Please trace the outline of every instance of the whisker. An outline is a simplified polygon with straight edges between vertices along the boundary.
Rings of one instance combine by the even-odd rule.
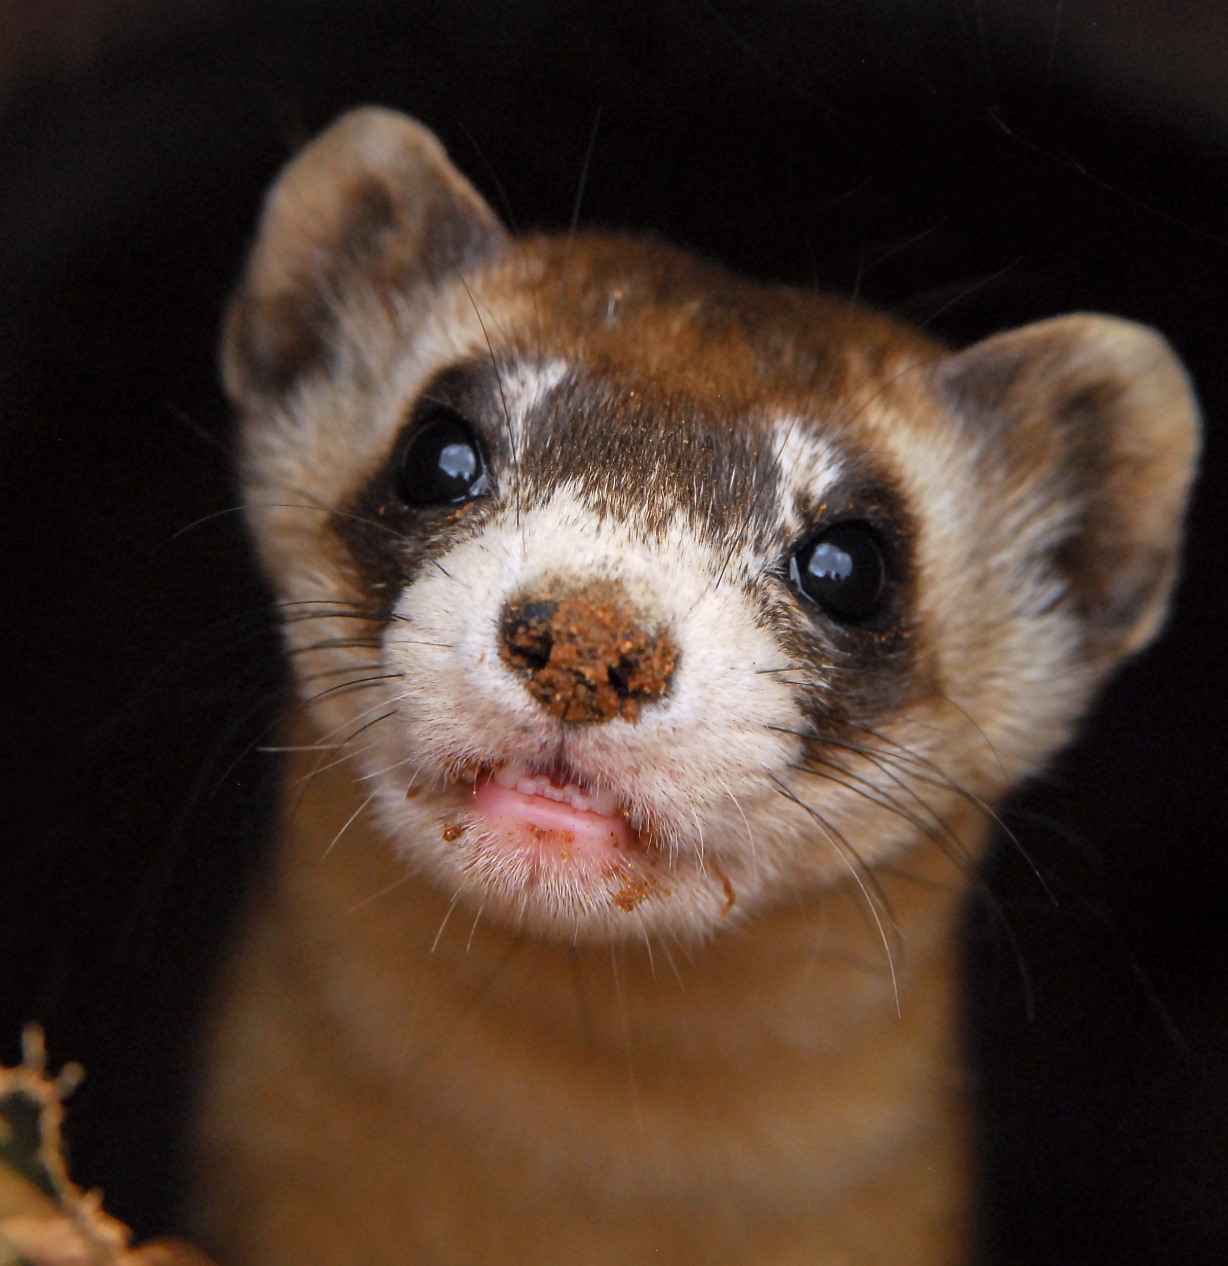
[[[323,771],[324,759],[327,755],[335,755],[366,730],[396,715],[394,708],[363,724],[343,739],[328,746],[320,746],[321,755],[319,763],[299,779],[300,787],[299,794],[291,808],[291,812],[296,812],[301,805],[315,777]],[[331,734],[327,734],[323,736],[326,744]],[[329,733],[335,733],[340,726]]]
[[[404,673],[388,672],[350,682],[343,682],[318,692],[311,696],[308,702],[315,703],[333,694],[370,687],[387,680],[403,679]]]
[[[902,771],[910,781],[905,780],[887,757],[867,749],[860,754],[898,787],[903,794],[911,798],[932,821],[945,845],[940,842],[940,846],[955,863],[967,874],[971,875],[976,873],[975,860],[965,843],[942,815],[937,812],[931,803],[912,786],[910,782],[919,782],[934,788],[935,782],[911,771]],[[953,790],[939,785],[938,790]]]
[[[641,936],[648,956],[651,978],[655,981],[655,964],[651,942],[645,921],[641,912],[637,911],[640,925]]]
[[[388,766],[359,775],[355,781],[370,781],[384,776],[414,761],[414,756],[408,756]],[[414,786],[418,775],[426,761],[420,761],[413,775],[406,786],[407,791]]]
[[[290,509],[308,512],[326,514],[332,517],[351,520],[383,531],[399,542],[405,542],[407,538],[391,526],[371,517],[346,512],[324,504],[302,489],[290,489],[294,494],[306,498],[308,503],[294,502],[256,502],[239,504],[208,513],[192,521],[175,531],[169,539],[173,541],[204,524],[231,515],[245,512],[249,509]]]
[[[253,750],[258,752],[275,754],[304,752],[335,751],[334,745],[312,744],[302,745],[269,745],[257,747]]]
[[[872,804],[895,814],[928,837],[932,837],[935,829],[933,825],[902,805],[883,789],[877,787],[870,781],[836,763],[811,757],[804,763],[791,763],[788,768],[822,778],[853,793]]]
[[[1005,767],[993,743],[980,725],[966,710],[943,692],[940,696],[946,704],[959,713],[976,731],[993,757],[1003,778],[1007,777]]]
[[[198,423],[184,410],[170,400],[162,400],[161,404],[173,418],[198,439],[214,450],[226,459],[226,469],[229,470],[234,459],[234,454],[229,446]]]
[[[796,737],[807,743],[815,743],[860,754],[868,759],[876,758],[900,770],[913,780],[954,794],[975,808],[1003,833],[1028,864],[1041,888],[1055,906],[1057,901],[1035,862],[1016,835],[988,803],[952,778],[934,762],[875,729],[846,722],[847,727],[866,734],[876,741],[897,750],[887,751],[844,743],[834,738],[777,725],[767,725],[766,729]],[[926,805],[927,811],[934,812]]]
[[[575,235],[579,219],[582,202],[599,127],[604,107],[599,106],[596,112],[586,151],[569,228],[569,244]]]
[[[499,365],[490,336],[475,299],[464,277],[459,277],[460,281],[466,292],[484,337],[496,379],[513,468],[515,491],[516,525],[521,528],[521,481],[519,455]]]
[[[474,921],[472,925],[466,945],[466,954],[469,953],[478,924],[484,910],[484,903],[479,906],[475,916]]]
[[[954,780],[932,761],[904,747],[889,737],[871,728],[853,726],[880,742],[896,747],[897,752],[877,752],[885,760],[906,765],[916,763],[926,772],[921,774],[910,771],[910,776],[934,786],[949,790],[980,811],[1007,839],[1027,864],[1044,893],[1055,907],[1059,904],[1038,866],[1016,834],[990,805],[977,795]]]
[[[972,873],[972,859],[963,843],[942,816],[900,776],[883,756],[868,748],[834,742],[826,745],[847,751],[869,762],[894,784],[904,795],[909,796],[932,821],[928,821],[901,804],[894,794],[874,782],[833,761],[826,761],[813,754],[808,754],[805,760],[834,769],[859,783],[860,787],[849,788],[898,814],[929,838],[936,839],[940,836],[948,841],[950,847],[943,850],[967,873]],[[911,778],[920,780],[917,775],[910,773]]]
[[[658,943],[661,950],[665,957],[668,966],[681,992],[685,992],[685,985],[681,976],[674,958],[669,946],[665,941],[659,941]]]
[[[891,946],[874,898],[881,902],[891,921],[894,930],[899,936],[899,928],[890,912],[890,906],[876,880],[868,870],[865,880],[843,850],[836,842],[837,837],[857,856],[855,852],[843,837],[810,806],[804,803],[768,769],[768,776],[782,795],[812,817],[860,889],[872,916],[886,953],[895,1003],[897,1017],[902,1016],[897,975]],[[859,857],[858,862],[862,870],[867,870]],[[867,880],[873,880],[868,886]]]
[[[380,662],[356,665],[346,665],[336,668],[321,670],[298,677],[299,682],[303,684],[329,677],[334,677],[340,674],[350,672],[370,671],[382,667]]]
[[[558,297],[556,302],[555,319],[555,327],[559,325],[565,292],[564,288],[569,267],[585,189],[603,108],[598,107],[587,145],[563,256],[559,274]]]
[[[459,900],[463,889],[458,888],[454,894],[445,913],[431,946],[430,953],[434,954],[449,920]]]
[[[330,619],[356,619],[368,623],[374,622],[380,618],[380,612],[355,610],[350,611],[340,610],[330,610],[319,612],[301,612],[281,617],[280,622],[284,627],[313,620]]]
[[[368,649],[373,650],[379,649],[381,645],[380,640],[375,638],[347,638],[335,637],[323,639],[315,642],[293,647],[286,647],[283,652],[287,655],[299,655],[328,650]]]
[[[205,802],[209,804],[233,772],[269,733],[281,727],[283,720],[280,708],[277,714],[267,725],[263,726],[253,740],[244,746],[228,764],[205,797]],[[237,736],[249,721],[268,706],[273,700],[282,698],[285,693],[284,688],[280,687],[275,690],[267,693],[255,702],[251,708],[245,710],[230,731],[232,736]]]
[[[208,522],[237,513],[241,513],[247,508],[244,504],[240,504],[209,513],[194,520],[174,532],[169,539],[175,541],[188,532]]]
[[[375,893],[361,900],[350,907],[345,912],[347,917],[352,916],[363,908],[384,897],[412,880],[412,873],[408,872]]]
[[[371,803],[378,792],[372,792],[355,810],[336,834],[319,860],[321,863],[327,858],[346,831]]]
[[[463,122],[458,122],[459,129],[469,142],[481,161],[495,187],[507,218],[508,224],[514,234],[519,235],[519,229],[515,215],[506,191],[486,153]]]
[[[302,775],[298,781],[304,781],[338,767],[348,761],[360,756],[375,747],[374,743],[355,749],[348,749],[348,743],[340,747],[335,745],[329,748],[325,754],[336,755],[334,759],[325,764],[314,767],[308,774]],[[303,750],[320,750],[317,748],[309,748]]]

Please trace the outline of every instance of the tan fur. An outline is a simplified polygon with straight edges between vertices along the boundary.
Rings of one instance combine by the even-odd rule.
[[[1074,316],[1015,331],[954,354],[881,316],[820,296],[753,284],[654,244],[594,236],[510,240],[429,135],[406,119],[369,110],[348,116],[290,167],[275,191],[227,329],[226,382],[243,418],[244,478],[252,530],[280,600],[302,704],[290,728],[283,845],[220,991],[199,1133],[201,1230],[227,1263],[567,1262],[958,1263],[966,1253],[970,1194],[958,999],[959,915],[1000,797],[1062,746],[1114,664],[1152,638],[1167,609],[1197,438],[1197,414],[1181,367],[1157,334],[1106,317]],[[585,782],[615,795],[642,839],[612,882],[554,859],[549,879],[511,867],[470,813],[474,778],[509,764],[546,765],[560,754]],[[619,643],[649,630],[669,652],[635,707],[547,708],[499,642],[502,610],[552,594],[618,593]],[[480,418],[497,486],[491,496],[408,518],[384,472],[418,400],[443,371],[496,368]],[[822,524],[871,516],[896,535],[890,621],[863,631],[835,628],[792,590],[782,563]],[[586,642],[578,595],[564,621],[581,657],[614,654]]]
[[[488,921],[458,920],[434,943],[448,906],[447,896],[407,880],[382,838],[357,825],[330,851],[330,842],[353,808],[353,785],[343,771],[313,777],[292,813],[277,891],[240,954],[208,1116],[210,1148],[226,1162],[212,1177],[208,1222],[249,1261],[674,1262],[955,1261],[964,1214],[966,1160],[956,1017],[954,928],[966,877],[936,849],[884,880],[906,950],[899,967],[900,1015],[876,929],[852,884],[686,952],[544,946]],[[305,775],[316,761],[305,755],[296,766]]]

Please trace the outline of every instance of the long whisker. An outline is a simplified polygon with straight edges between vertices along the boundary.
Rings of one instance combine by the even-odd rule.
[[[555,325],[558,326],[565,293],[564,288],[569,267],[585,189],[603,109],[598,107],[587,145],[565,247],[563,260],[559,273],[558,297],[556,302]]]
[[[463,889],[458,888],[455,892],[444,915],[431,946],[430,953],[434,954],[449,920],[460,898]]]
[[[373,791],[354,811],[333,838],[318,861],[321,863],[329,856],[333,849],[348,829],[374,800],[377,793]],[[365,901],[359,904],[366,904]]]
[[[468,954],[471,948],[474,936],[484,909],[484,903],[479,905],[479,907],[475,915],[473,923],[470,930],[468,939],[466,943],[466,954]]]
[[[882,904],[892,923],[893,929],[899,936],[899,928],[890,912],[890,906],[876,880],[868,871],[865,879],[840,845],[836,842],[839,838],[844,846],[857,855],[845,839],[815,810],[800,799],[770,771],[766,770],[768,776],[783,796],[807,813],[816,823],[859,888],[868,906],[886,953],[891,980],[897,1017],[902,1015],[900,1004],[898,981],[891,945],[875,899]],[[862,871],[865,865],[858,859]]]
[[[522,502],[520,463],[515,435],[498,360],[487,327],[472,293],[464,278],[460,277],[460,281],[466,292],[484,337],[496,379],[513,468],[515,487],[515,503],[516,525],[520,529]]]
[[[365,907],[382,898],[411,881],[413,877],[411,872],[407,872],[375,893],[357,902],[346,910],[346,915],[350,917]]]
[[[898,765],[916,765],[926,772],[907,771],[910,777],[950,791],[977,809],[1002,833],[1028,865],[1041,888],[1055,907],[1059,903],[1036,863],[1017,835],[989,804],[973,792],[954,780],[932,761],[904,747],[889,737],[871,728],[851,726],[871,736],[875,741],[895,747],[895,752],[877,752],[881,758]]]
[[[391,709],[360,726],[342,740],[329,744],[330,735],[322,736],[325,742],[318,748],[321,753],[318,764],[300,778],[300,791],[291,809],[292,813],[297,811],[310,788],[310,784],[319,773],[323,772],[327,756],[336,754],[366,730],[396,715],[395,709]]]
[[[938,828],[902,804],[888,792],[843,766],[817,757],[808,757],[805,761],[790,764],[788,768],[822,778],[853,793],[871,804],[895,814],[928,837],[932,837]]]
[[[404,674],[397,672],[387,672],[354,681],[340,683],[322,690],[311,696],[309,702],[314,703],[335,694],[370,687],[387,680],[403,679]]]
[[[345,673],[352,672],[371,671],[383,667],[379,661],[373,663],[349,665],[328,669],[319,670],[313,673],[301,675],[298,679],[304,685],[310,682],[336,676]]]
[[[895,749],[890,751],[844,743],[832,737],[771,724],[764,728],[800,739],[804,742],[845,750],[886,762],[902,772],[911,780],[951,792],[983,814],[1012,844],[1028,864],[1041,888],[1054,905],[1058,904],[1042,873],[1018,837],[987,802],[952,778],[937,764],[874,728],[845,723],[847,727],[867,735],[876,742]]]
[[[331,745],[323,751],[327,754],[333,754],[336,758],[325,764],[316,766],[307,774],[302,776],[300,781],[304,781],[338,767],[356,758],[373,749],[377,744],[371,743],[359,748],[351,748],[348,743],[343,746]],[[322,750],[318,746],[299,750]]]
[[[926,786],[935,787],[935,783],[911,770],[900,771],[898,764],[891,762],[885,755],[867,749],[860,754],[894,784],[919,807],[920,811],[931,819],[942,840],[946,841],[944,851],[968,874],[975,874],[975,860],[963,840],[926,798],[919,793],[913,783],[920,783]],[[953,790],[938,785],[936,790]]]
[[[923,797],[898,774],[884,758],[870,749],[848,744],[833,743],[828,745],[851,753],[867,761],[896,786],[902,794],[911,798],[929,819],[905,807],[893,793],[842,765],[809,752],[805,759],[807,765],[816,764],[833,769],[851,779],[858,785],[850,788],[896,813],[930,838],[940,836],[947,840],[956,855],[953,859],[966,869],[971,866],[971,860],[963,843],[947,823]]]

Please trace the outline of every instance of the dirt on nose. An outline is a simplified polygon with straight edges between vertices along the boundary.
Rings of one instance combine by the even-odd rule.
[[[650,632],[639,614],[614,587],[601,587],[576,594],[532,596],[514,600],[506,605],[501,624],[501,660],[520,674],[529,693],[546,712],[569,724],[593,724],[621,717],[630,721],[638,720],[642,704],[657,699],[666,691],[679,654],[667,631]]]

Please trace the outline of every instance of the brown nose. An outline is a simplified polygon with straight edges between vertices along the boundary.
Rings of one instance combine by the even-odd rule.
[[[519,596],[506,604],[501,621],[501,660],[520,674],[529,693],[546,712],[570,724],[592,724],[620,717],[636,721],[642,704],[659,698],[667,688],[677,660],[677,651],[666,631],[650,633],[620,588],[604,583],[576,592]]]

